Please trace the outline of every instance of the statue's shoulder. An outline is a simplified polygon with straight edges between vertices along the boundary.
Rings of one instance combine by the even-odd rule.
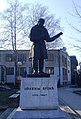
[[[46,33],[48,32],[46,28],[47,27],[43,27],[43,32]]]
[[[38,28],[38,25],[36,25],[31,28],[34,29]]]
[[[34,32],[38,30],[38,26],[36,25],[31,28],[31,32]]]

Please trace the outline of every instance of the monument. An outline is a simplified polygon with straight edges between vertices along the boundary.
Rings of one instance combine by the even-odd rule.
[[[59,109],[58,100],[57,83],[57,79],[54,78],[54,75],[47,74],[43,72],[44,60],[47,56],[46,48],[44,40],[48,41],[46,42],[51,42],[57,38],[61,35],[62,35],[62,32],[61,32],[55,36],[51,38],[50,38],[48,33],[46,29],[43,25],[44,23],[44,19],[40,19],[37,25],[31,29],[30,38],[31,42],[32,40],[34,44],[33,50],[34,54],[32,58],[33,60],[33,67],[34,71],[33,74],[29,75],[28,76],[24,78],[22,76],[21,81],[20,98],[20,103],[18,109],[11,113],[13,114],[9,115],[8,119],[69,119],[71,118],[66,115],[68,114]]]

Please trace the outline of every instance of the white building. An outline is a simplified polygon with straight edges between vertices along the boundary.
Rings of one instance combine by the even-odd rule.
[[[72,82],[71,81],[71,69],[70,56],[69,58],[68,54],[64,48],[63,49],[57,50],[48,50],[48,59],[45,60],[44,67],[44,71],[47,73],[54,74],[54,78],[58,80],[58,84],[60,82],[61,85],[68,83]],[[14,58],[13,51],[9,50],[0,50],[0,83],[15,83],[15,73]],[[31,75],[32,66],[31,68],[32,64],[31,58],[30,60],[29,58],[29,50],[18,50],[17,53],[17,73],[18,77],[20,75],[22,76],[25,69],[29,75],[30,73]]]

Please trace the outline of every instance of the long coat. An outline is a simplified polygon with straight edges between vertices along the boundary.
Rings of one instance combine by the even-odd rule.
[[[51,38],[50,37],[46,28],[43,26],[40,27],[39,25],[34,25],[36,26],[32,27],[30,34],[30,41],[34,42],[33,43],[33,44],[30,51],[30,57],[34,58],[38,58],[38,59],[42,58],[43,59],[47,59],[47,52],[46,48],[45,41],[48,42],[52,42],[53,41],[61,35],[64,33],[61,32]]]
[[[45,42],[45,40],[49,38],[49,35],[45,27],[44,26],[40,27],[38,25],[34,26],[31,30],[30,35],[30,41],[34,42],[33,43],[32,47],[31,48],[31,52],[30,50],[31,57],[38,58],[38,59],[42,58],[43,59],[47,59],[47,52]],[[47,37],[47,38],[46,39],[46,37]]]

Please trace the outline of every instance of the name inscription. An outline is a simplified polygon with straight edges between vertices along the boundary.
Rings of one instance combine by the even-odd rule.
[[[47,96],[47,94],[39,94],[41,95],[37,94],[32,94],[32,96]]]
[[[42,91],[44,90],[44,91],[51,91],[54,90],[54,87],[53,86],[50,86],[50,87],[26,87],[26,88],[24,88],[25,91],[36,91],[36,92],[32,92],[32,96],[42,96],[43,97],[47,96],[49,94],[46,92],[43,93],[43,92],[41,92]],[[37,91],[40,91],[40,92]],[[41,93],[40,92],[41,92]]]
[[[41,87],[43,88],[37,87],[27,87],[23,89],[26,90],[54,90],[54,87]]]

